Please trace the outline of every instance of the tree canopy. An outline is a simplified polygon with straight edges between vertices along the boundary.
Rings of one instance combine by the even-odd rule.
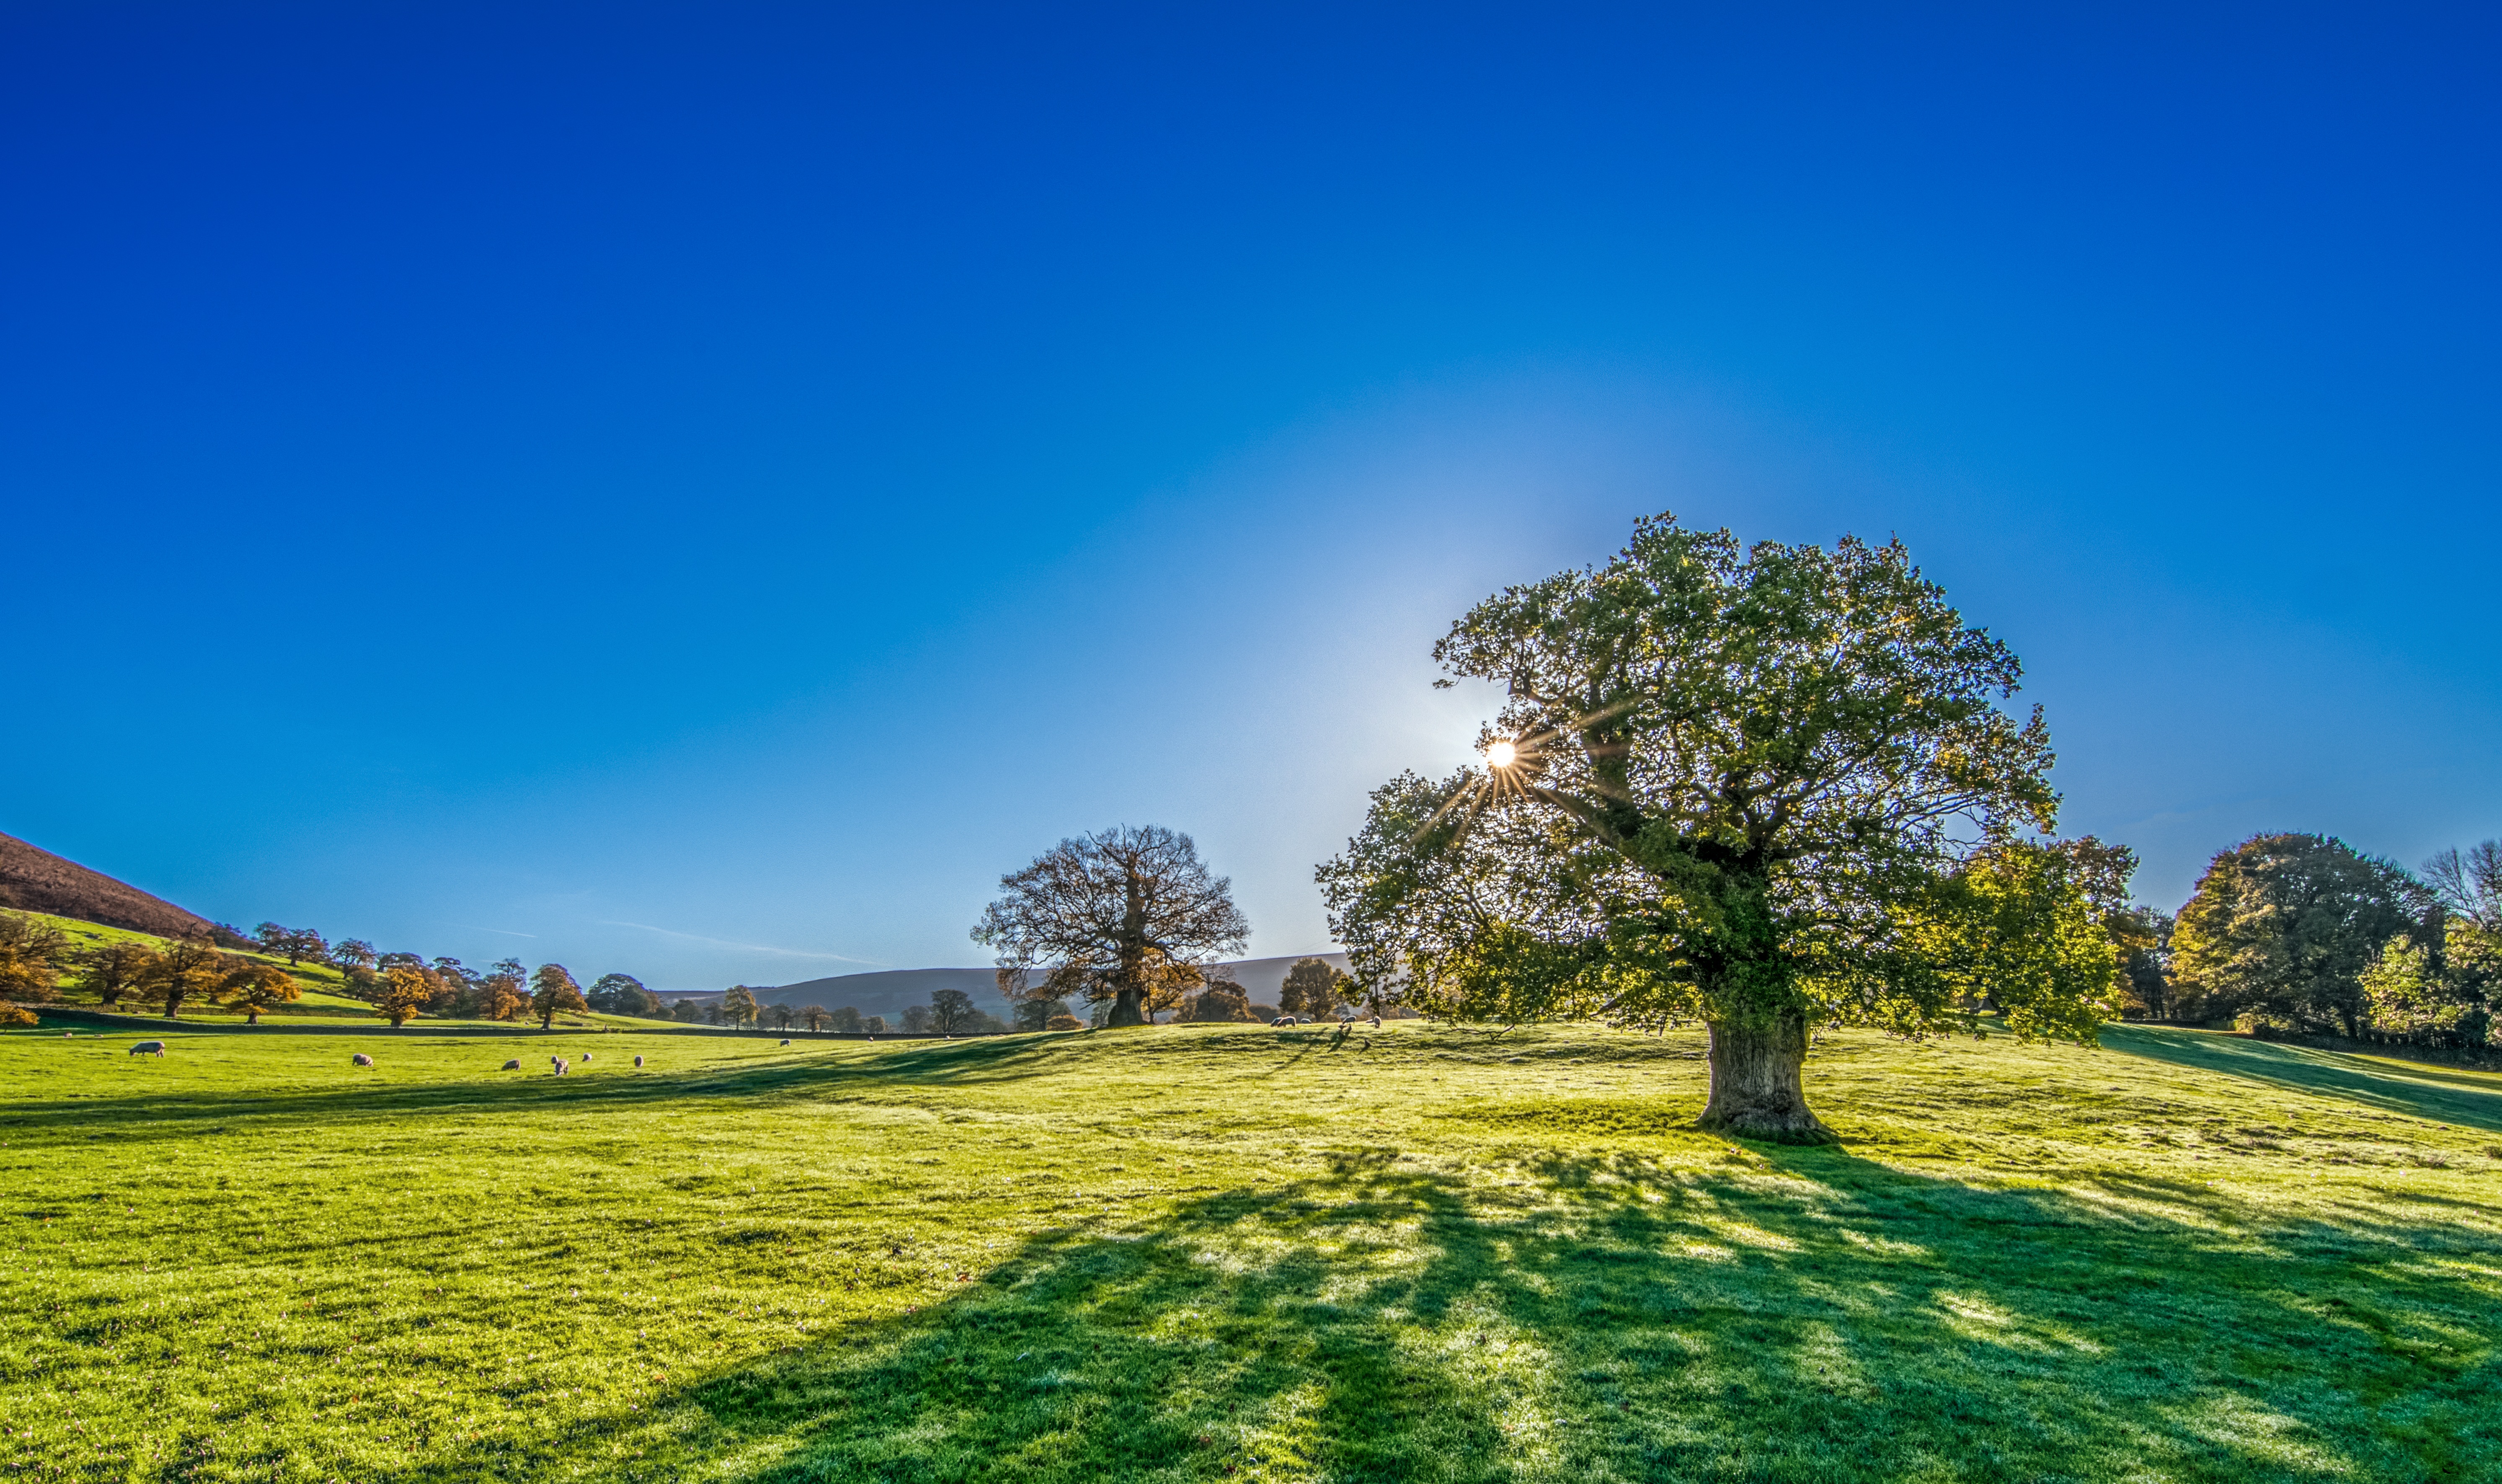
[[[1002,989],[1013,998],[1111,1000],[1111,1026],[1140,1026],[1159,1009],[1171,1007],[1201,979],[1200,965],[1215,956],[1240,951],[1248,939],[1248,923],[1231,898],[1230,880],[1215,875],[1200,860],[1192,838],[1160,826],[1121,826],[1065,840],[1022,870],[1001,879],[1002,896],[991,903],[970,935],[996,952]]]
[[[2248,1017],[2293,1029],[2358,1034],[2369,1018],[2362,978],[2391,939],[2412,928],[2432,903],[2403,866],[2362,854],[2335,838],[2303,832],[2256,835],[2215,857],[2178,917],[2172,938],[2173,989],[2196,1018]]]
[[[587,1011],[589,1006],[575,979],[562,964],[547,963],[539,966],[532,975],[532,992],[529,1002],[531,1011],[540,1019],[543,1029],[551,1028],[554,1016],[564,1011]]]
[[[2097,909],[2076,899],[2094,865],[2076,851],[2024,841],[2056,824],[2049,737],[2042,717],[2002,710],[2022,673],[2008,646],[1965,622],[1898,544],[1741,545],[1729,532],[1687,529],[1665,516],[1639,522],[1630,544],[1606,564],[1506,589],[1469,611],[1434,648],[1446,679],[1491,681],[1505,692],[1497,722],[1479,737],[1484,763],[1437,781],[1406,773],[1376,791],[1364,829],[1317,874],[1363,991],[1474,1019],[1594,1016],[1628,1026],[1701,1019],[1711,1030],[1711,1089],[1703,1126],[1797,1142],[1831,1137],[1806,1104],[1800,1073],[1812,1027],[1848,1022],[1913,1035],[1978,1028],[1993,1007],[2017,1034],[2085,1038],[2109,1009],[2111,949],[2080,932]],[[2048,945],[2016,940],[2047,924],[2057,929]]]
[[[70,958],[70,941],[61,930],[38,917],[21,913],[0,911],[0,999],[42,1001],[51,998],[57,984],[58,973]]]

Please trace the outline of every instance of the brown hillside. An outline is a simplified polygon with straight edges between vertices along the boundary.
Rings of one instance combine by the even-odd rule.
[[[9,835],[0,832],[0,907],[47,913],[165,936],[209,937],[212,926],[198,916],[118,881]]]

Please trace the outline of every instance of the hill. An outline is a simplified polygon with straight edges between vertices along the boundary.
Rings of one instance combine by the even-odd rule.
[[[897,1018],[906,1006],[927,1003],[934,991],[951,988],[966,994],[986,1012],[1004,1017],[1009,1007],[997,989],[993,968],[945,967],[877,971],[828,977],[757,991],[761,1004],[820,1005],[830,1009],[848,1006],[866,1014]],[[1319,957],[1341,970],[1347,966],[1343,953],[1291,956],[1227,961],[1217,966],[1247,990],[1254,1001],[1273,1003],[1290,966],[1303,957]],[[720,992],[693,995],[665,995],[664,999],[716,997]]]
[[[5,833],[0,833],[0,907],[44,913],[167,937],[212,937],[212,924],[197,915],[131,886]]]

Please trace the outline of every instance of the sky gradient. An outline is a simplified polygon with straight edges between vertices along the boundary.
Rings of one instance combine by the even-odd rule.
[[[478,962],[511,954],[683,989],[982,960],[964,934],[999,877],[1065,834],[1126,821],[1184,828],[1235,883],[1261,956],[1328,945],[1312,875],[1391,773],[1460,761],[1491,696],[1431,691],[1430,643],[1478,596],[1609,554],[1643,512],[1786,541],[1897,534],[1968,617],[2013,645],[2060,749],[2065,828],[2135,845],[2145,899],[2177,906],[2211,854],[2259,829],[2317,829],[2404,861],[2502,833],[2502,365],[2494,21],[2466,8],[1868,13],[1806,8],[1156,11],[26,4],[0,14],[0,464],[13,725],[0,729],[0,828],[231,922],[273,919]]]

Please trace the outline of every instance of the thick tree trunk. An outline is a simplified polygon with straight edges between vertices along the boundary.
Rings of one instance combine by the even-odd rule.
[[[1144,990],[1123,989],[1116,991],[1113,1006],[1105,1024],[1109,1027],[1130,1027],[1147,1024],[1141,1008],[1145,995]]]
[[[1713,1023],[1709,1028],[1710,1096],[1698,1127],[1734,1135],[1791,1144],[1835,1143],[1837,1136],[1806,1106],[1801,1076],[1808,1041],[1805,1017],[1793,1014],[1768,1021]]]

